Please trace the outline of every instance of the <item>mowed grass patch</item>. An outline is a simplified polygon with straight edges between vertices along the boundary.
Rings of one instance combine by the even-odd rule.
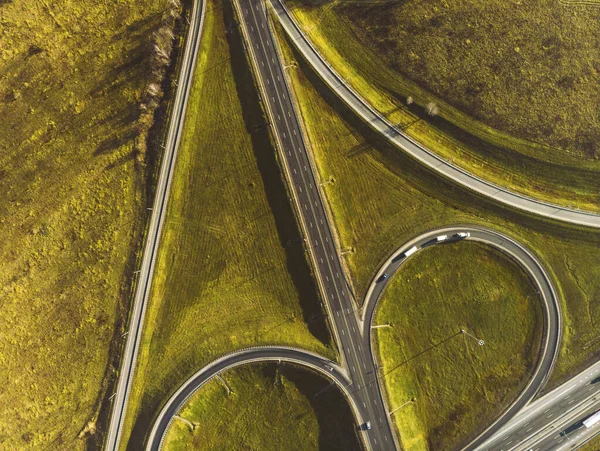
[[[331,182],[322,186],[333,214],[342,249],[354,250],[344,255],[344,261],[349,271],[357,302],[361,303],[372,279],[382,264],[397,248],[423,232],[434,228],[457,224],[472,224],[485,226],[507,234],[526,246],[542,261],[557,287],[563,316],[563,332],[560,355],[549,386],[553,386],[599,357],[597,320],[600,310],[600,282],[596,274],[600,263],[600,238],[598,232],[542,220],[509,210],[452,185],[391,148],[334,98],[305,65],[301,64],[299,69],[287,71],[297,100],[321,180]],[[280,39],[288,65],[293,58],[299,60],[284,40]]]
[[[532,282],[524,271],[504,254],[484,244],[463,241],[424,249],[401,266],[384,293],[374,320],[376,324],[392,324],[391,328],[376,329],[375,337],[391,411],[414,399],[393,414],[403,448],[407,450],[448,450],[457,448],[494,420],[528,382],[537,358],[543,325],[541,301]],[[477,343],[479,339],[485,340],[483,347]],[[459,333],[462,328],[470,335]]]
[[[164,447],[165,451],[204,450],[227,450],[240,449],[261,451],[322,449],[361,450],[352,413],[344,395],[334,386],[328,388],[330,381],[311,371],[300,367],[283,364],[270,363],[241,366],[221,374],[231,393],[227,391],[224,384],[215,378],[211,380],[197,391],[177,415],[191,422],[195,426],[193,432],[185,422],[175,419],[166,436]]]
[[[0,378],[3,388],[0,393],[0,449],[92,449],[101,446],[107,410],[101,408],[114,377],[130,295],[135,261],[148,212],[145,186],[152,168],[134,164],[134,144],[147,138],[136,128],[139,115],[138,103],[148,79],[153,33],[160,25],[168,1],[156,0],[109,2],[56,0],[46,1],[0,1],[0,194]]]
[[[597,70],[598,51],[596,46],[598,22],[574,7],[566,7],[552,0],[519,6],[495,1],[483,7],[475,2],[465,1],[446,5],[441,2],[315,2],[308,0],[287,0],[287,4],[311,40],[329,63],[365,98],[378,110],[416,139],[446,159],[487,180],[545,201],[596,211],[600,209],[597,176],[600,166],[597,136],[600,130],[597,108],[598,95],[590,81]],[[430,103],[436,104],[440,113],[435,117],[427,116],[424,107]],[[543,24],[543,36],[527,37],[539,26],[525,25],[532,22]],[[407,105],[409,96],[415,103]]]
[[[139,449],[155,415],[168,396],[195,371],[225,353],[254,345],[276,344],[303,347],[333,358],[334,352],[296,223],[259,104],[229,0],[208,1],[199,58],[188,106],[188,111],[157,263],[135,379],[130,398],[123,443],[130,449]]]

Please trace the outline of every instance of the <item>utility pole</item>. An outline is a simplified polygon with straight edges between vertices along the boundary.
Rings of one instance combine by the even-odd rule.
[[[469,333],[464,329],[461,329],[460,332],[472,338],[476,341],[477,341],[478,345],[482,346],[485,344],[484,340],[478,338],[474,336]]]
[[[416,401],[416,398],[412,397],[414,398],[412,398],[401,405],[390,412],[389,413],[390,416],[400,409],[407,405]]]

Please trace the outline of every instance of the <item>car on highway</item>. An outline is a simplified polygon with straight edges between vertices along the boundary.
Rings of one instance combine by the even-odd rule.
[[[455,237],[463,239],[471,236],[469,232],[460,232],[456,234],[455,233]]]
[[[441,242],[442,242],[448,239],[448,235],[441,235],[437,237],[436,240],[438,243]]]
[[[418,251],[418,248],[415,246],[411,247],[411,248],[404,252],[404,256],[407,257],[411,256],[412,255]]]
[[[381,282],[387,279],[388,278],[388,274],[386,273],[384,273],[379,279],[380,283]]]
[[[370,430],[372,428],[371,423],[370,421],[366,421],[363,426],[364,430]]]

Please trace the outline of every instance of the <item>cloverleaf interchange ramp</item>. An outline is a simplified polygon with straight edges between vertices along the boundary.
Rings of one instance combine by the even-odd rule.
[[[283,0],[270,0],[277,17],[284,30],[297,49],[315,72],[338,97],[350,107],[353,112],[395,146],[409,155],[434,172],[464,187],[507,206],[546,218],[553,219],[583,226],[600,228],[600,215],[582,210],[576,210],[544,202],[522,195],[503,187],[495,185],[464,170],[445,160],[409,137],[372,107],[343,80],[318,52],[286,7]]]
[[[390,256],[377,273],[370,286],[363,309],[360,325],[360,333],[364,348],[370,350],[370,361],[375,361],[371,337],[371,327],[376,308],[389,279],[383,282],[380,276],[385,273],[390,276],[400,269],[406,258],[402,255],[413,246],[420,250],[435,244],[435,238],[442,234],[455,235],[460,232],[469,232],[471,237],[465,238],[491,246],[507,254],[523,268],[535,284],[543,301],[544,319],[544,331],[540,354],[532,376],[527,385],[499,418],[466,447],[474,450],[501,428],[529,403],[539,392],[544,385],[555,362],[560,341],[560,312],[556,292],[544,268],[528,250],[508,237],[491,230],[469,226],[456,226],[426,232],[400,247]],[[361,388],[353,384],[345,369],[323,358],[304,351],[280,347],[259,347],[230,354],[206,366],[185,382],[167,402],[156,420],[149,438],[147,450],[159,450],[173,417],[185,403],[187,399],[207,381],[220,372],[238,365],[265,360],[283,360],[303,365],[315,369],[333,380],[346,396],[360,424],[368,417],[361,399]],[[450,245],[459,239],[450,237]],[[378,378],[370,384],[379,386]],[[369,448],[377,445],[366,443]],[[394,449],[390,446],[382,449]]]
[[[345,389],[358,421],[372,420],[373,430],[361,430],[362,437],[369,449],[393,449],[395,439],[375,365],[370,337],[370,319],[362,322],[356,315],[357,309],[343,275],[343,269],[312,163],[306,150],[301,130],[272,35],[269,29],[264,3],[246,0],[233,0],[238,10],[238,14],[261,90],[262,99],[269,115],[280,158],[291,190],[326,306],[331,325],[339,347],[346,379],[352,383],[352,390]],[[167,202],[170,179],[175,160],[177,145],[185,111],[185,103],[192,78],[202,30],[204,1],[198,0],[194,5],[167,142],[157,190],[157,194],[132,314],[131,325],[107,440],[107,449],[118,449],[120,436],[140,337],[147,298],[151,283],[153,263],[160,237],[160,227]],[[526,402],[537,393],[545,381],[553,363],[553,357],[545,373],[537,366],[540,377],[529,382],[527,394],[522,394],[516,402]],[[323,372],[324,359],[316,361],[302,353],[294,355],[293,362],[306,364]],[[539,360],[545,362],[556,353],[559,339],[544,341],[547,351]],[[204,375],[179,389],[187,393],[207,375],[208,367],[198,372]],[[544,336],[554,329],[560,337],[560,324],[558,319],[553,329],[548,318]],[[157,433],[148,446],[153,446],[163,438]],[[370,306],[372,315],[377,302],[367,300],[366,306]],[[515,408],[514,404],[502,417],[508,419]],[[156,421],[163,423],[169,416],[169,410]],[[260,361],[260,355],[252,354],[248,361]],[[285,348],[275,348],[273,352],[285,353]],[[247,360],[241,359],[235,362],[239,365]],[[275,358],[264,354],[266,360]],[[373,289],[372,295],[381,293]],[[175,406],[177,402],[167,404]]]

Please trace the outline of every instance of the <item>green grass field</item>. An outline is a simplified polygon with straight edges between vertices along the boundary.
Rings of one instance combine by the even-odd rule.
[[[545,221],[509,210],[454,186],[427,171],[383,142],[332,96],[306,66],[302,64],[299,69],[289,71],[321,179],[334,181],[323,187],[333,212],[341,247],[355,250],[344,255],[358,301],[362,302],[369,283],[379,267],[395,249],[417,235],[432,228],[464,223],[484,225],[506,233],[532,249],[543,261],[557,286],[563,311],[564,331],[560,357],[550,385],[555,385],[579,368],[599,357],[600,335],[597,330],[597,318],[600,313],[600,282],[596,274],[600,263],[600,233]],[[299,58],[287,49],[286,62]]]
[[[402,125],[406,132],[445,158],[490,181],[547,201],[596,211],[600,210],[597,179],[600,168],[598,141],[600,125],[596,106],[600,98],[590,81],[598,69],[598,10],[562,6],[559,1],[549,0],[516,6],[499,1],[486,4],[485,9],[476,2],[466,0],[449,4],[439,1],[423,3],[418,1],[384,2],[288,0],[287,4],[319,50],[344,78],[365,98],[393,122]],[[422,107],[431,102],[439,107],[438,117],[428,117]],[[415,102],[407,105],[408,96]]]
[[[375,320],[375,324],[391,324],[392,328],[378,328],[375,333],[391,411],[412,399],[416,400],[404,406],[393,415],[404,450],[455,450],[483,426],[490,424],[526,384],[535,365],[543,326],[541,305],[533,283],[519,266],[497,250],[479,243],[460,242],[425,249],[403,265],[384,293]],[[485,340],[481,347],[475,338]],[[462,328],[472,336],[459,333]]]
[[[283,344],[307,348],[330,357],[335,355],[295,220],[260,108],[239,35],[235,26],[230,1],[212,0],[208,3],[198,64],[189,101],[184,134],[176,168],[145,326],[136,375],[130,399],[123,441],[129,449],[139,449],[155,414],[170,394],[194,372],[212,360],[230,351],[257,344]]]
[[[319,375],[300,367],[270,363],[238,367],[221,374],[231,392],[218,379],[213,379],[196,392],[179,413],[180,417],[190,421],[194,426],[193,432],[187,423],[176,419],[167,434],[164,445],[165,451],[204,450],[230,450],[239,449],[260,451],[333,449],[348,450],[361,450],[354,425],[353,415],[342,393],[335,386],[324,390],[330,383]]]
[[[139,102],[146,83],[153,32],[158,28],[167,0],[121,1],[114,5],[102,2],[61,0],[49,1],[14,0],[0,2],[0,189],[0,377],[3,387],[0,393],[0,449],[95,449],[101,445],[103,424],[107,411],[103,407],[112,387],[130,296],[135,261],[147,215],[145,185],[150,179],[150,166],[135,164],[135,144],[145,141],[147,128],[139,128]]]
[[[577,449],[580,451],[595,451],[599,449],[600,447],[600,437],[595,437],[583,446]]]

